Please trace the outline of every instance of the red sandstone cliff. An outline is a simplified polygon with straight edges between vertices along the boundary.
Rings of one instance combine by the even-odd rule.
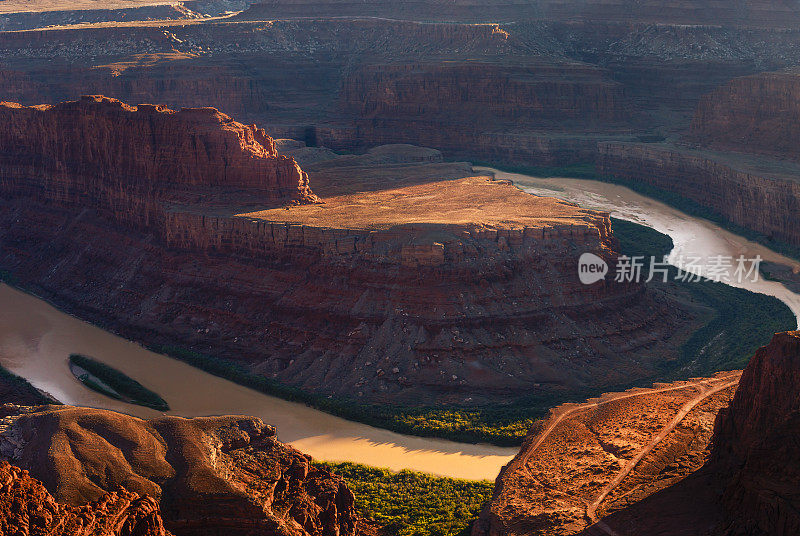
[[[484,177],[444,182],[435,174],[422,185],[392,191],[389,186],[411,167],[387,167],[382,178],[379,167],[336,169],[336,176],[379,191],[327,199],[325,203],[244,216],[209,213],[197,206],[174,207],[154,237],[108,225],[107,220],[74,208],[43,207],[20,200],[0,203],[0,264],[19,276],[20,284],[38,291],[79,316],[147,344],[178,345],[240,362],[249,370],[314,393],[382,403],[494,403],[534,392],[557,394],[600,383],[611,385],[649,374],[675,349],[674,334],[691,321],[691,315],[636,286],[615,284],[581,285],[575,267],[581,252],[594,251],[611,259],[613,243],[608,216],[550,200],[539,201],[508,184],[488,182]],[[543,206],[559,211],[539,222],[533,214]],[[395,224],[369,221],[396,214]],[[467,220],[448,222],[451,213]],[[335,211],[340,221],[323,219]],[[648,347],[644,361],[638,353]]]
[[[608,216],[555,200],[527,195],[509,184],[476,177],[446,181],[437,167],[371,163],[363,167],[338,165],[316,175],[323,192],[325,179],[339,183],[323,204],[263,206],[269,189],[256,189],[242,162],[258,167],[285,161],[296,193],[303,175],[293,160],[275,157],[271,139],[211,111],[165,112],[152,107],[132,110],[117,102],[93,98],[47,109],[9,108],[8,138],[24,143],[14,161],[7,140],[0,185],[0,265],[17,275],[20,284],[38,291],[80,316],[147,344],[183,347],[240,362],[248,371],[320,394],[383,403],[494,403],[530,394],[563,396],[588,385],[614,385],[652,374],[657,364],[676,356],[674,335],[693,319],[641,286],[605,282],[585,286],[577,279],[577,257],[590,250],[613,261],[614,242]],[[33,131],[43,135],[42,117],[63,119],[65,130],[98,137],[79,146],[55,133],[44,136],[45,145],[22,135],[27,118]],[[111,132],[110,118],[131,119],[136,129],[126,137]],[[148,143],[152,124],[173,126],[174,139],[159,133],[157,152]],[[197,159],[214,163],[221,174],[230,170],[227,182],[217,175],[198,177],[208,166],[193,165]],[[158,181],[157,170],[173,170],[171,182]],[[143,158],[123,140],[142,145]],[[187,137],[171,122],[179,125],[192,127]],[[80,150],[74,159],[65,149]],[[77,112],[58,115],[59,108]]]
[[[442,120],[453,121],[459,119],[467,124],[510,121],[520,123],[578,120],[588,123],[608,122],[625,118],[622,88],[608,77],[607,73],[592,65],[541,60],[524,65],[502,65],[480,62],[446,62],[426,64],[388,65],[367,65],[346,80],[341,96],[344,108],[362,119],[386,118],[397,121]],[[497,33],[505,32],[498,27]]]
[[[158,504],[154,499],[121,489],[104,494],[94,501],[82,506],[70,506],[58,503],[40,482],[30,477],[29,473],[3,461],[0,465],[0,534],[11,536],[45,535],[52,536],[169,536],[163,525]]]
[[[447,150],[451,153],[479,155],[508,162],[517,160],[523,155],[545,160],[551,152],[546,144],[555,145],[553,132],[547,135],[532,133],[535,129],[562,132],[570,129],[581,131],[602,125],[608,129],[629,118],[622,86],[611,79],[606,71],[592,65],[561,60],[529,59],[523,65],[478,61],[446,61],[425,63],[365,65],[344,80],[340,98],[340,111],[353,117],[355,131],[320,129],[319,142],[336,147],[355,144],[406,143],[422,144]],[[581,147],[578,140],[563,140],[564,146]],[[504,39],[505,31],[497,27],[498,39]]]
[[[707,95],[700,101],[695,114],[689,139],[696,143],[716,149],[765,154],[800,161],[800,73],[793,71],[764,73],[734,79]]]
[[[800,244],[800,227],[797,223],[800,216],[800,167],[790,163],[782,163],[776,166],[774,162],[734,155],[697,151],[662,144],[600,143],[598,149],[597,171],[600,175],[648,184],[678,195],[702,206],[736,224],[753,230],[766,236],[793,244]]]
[[[78,101],[49,106],[25,107],[11,103],[0,104],[0,188],[8,195],[24,195],[45,201],[99,208],[118,219],[148,224],[158,217],[158,203],[189,189],[214,192],[248,191],[262,201],[306,201],[312,198],[307,176],[291,158],[278,155],[272,139],[261,129],[240,124],[213,108],[183,109],[177,112],[155,105],[128,106],[116,100],[98,96],[87,96]]]
[[[777,333],[769,345],[760,349],[745,370],[734,398],[729,407],[719,413],[715,427],[712,467],[731,477],[723,498],[730,519],[721,531],[725,534],[763,534],[773,536],[788,536],[800,533],[800,494],[798,487],[800,475],[800,332]]]
[[[30,471],[33,476],[41,480],[58,500],[75,506],[96,500],[88,509],[56,506],[37,482],[33,502],[50,504],[52,520],[63,519],[69,528],[70,516],[85,519],[93,512],[107,512],[110,534],[125,536],[153,536],[164,533],[158,513],[160,504],[165,526],[176,535],[243,534],[258,536],[291,536],[328,535],[353,536],[367,529],[355,513],[353,495],[341,478],[310,464],[310,458],[276,440],[275,429],[254,418],[238,417],[181,418],[169,417],[146,421],[114,412],[64,406],[23,407],[7,405],[1,409],[3,417],[0,429],[0,456]],[[134,492],[105,493],[122,486]],[[65,531],[54,533],[65,536],[85,533]],[[0,487],[0,494],[9,487]]]

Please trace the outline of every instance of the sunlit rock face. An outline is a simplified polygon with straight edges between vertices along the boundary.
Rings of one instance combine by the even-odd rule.
[[[31,477],[28,472],[3,461],[0,465],[0,533],[10,535],[33,534],[46,534],[54,536],[89,536],[99,534],[114,536],[169,536],[169,532],[165,531],[158,504],[155,499],[130,492],[122,488],[103,494],[96,500],[80,506],[71,506],[57,502],[39,481]]]
[[[0,165],[2,173],[0,186],[6,194],[32,197],[44,201],[99,209],[119,220],[148,225],[160,217],[158,204],[187,191],[209,189],[217,193],[234,190],[249,191],[263,201],[302,202],[311,198],[307,177],[291,158],[278,155],[272,139],[261,129],[240,124],[213,108],[182,109],[179,113],[157,105],[128,106],[116,100],[98,96],[88,96],[79,100],[51,106],[25,107],[11,103],[0,105]]]
[[[130,107],[113,100],[93,97],[41,109],[7,105],[3,157],[2,257],[3,267],[80,315],[148,344],[178,345],[240,362],[250,371],[319,394],[390,403],[484,404],[537,393],[559,395],[599,384],[613,385],[651,374],[659,361],[676,356],[672,335],[692,319],[640,284],[600,281],[588,286],[579,281],[578,258],[591,251],[613,266],[616,248],[608,214],[584,209],[555,199],[531,196],[504,182],[438,161],[434,152],[394,145],[358,160],[351,157],[334,158],[314,173],[325,203],[316,203],[306,175],[291,157],[278,156],[272,139],[256,127],[245,127],[212,109],[169,111],[156,106]],[[72,142],[56,127],[59,121],[83,143]],[[640,348],[649,348],[646,360],[636,356]]]
[[[147,421],[111,411],[67,406],[24,407],[7,405],[2,408],[2,428],[0,432],[0,456],[27,470],[0,464],[0,484],[12,484],[0,487],[0,527],[23,523],[18,509],[2,509],[19,498],[34,505],[28,511],[48,511],[28,518],[45,530],[52,527],[59,536],[106,534],[117,536],[163,536],[165,526],[176,535],[203,536],[210,534],[252,534],[262,536],[304,536],[324,534],[355,536],[364,526],[354,509],[354,497],[341,478],[311,464],[309,457],[277,441],[274,428],[256,418],[242,417],[177,418],[167,417]],[[55,500],[40,483],[27,476],[41,479]]]

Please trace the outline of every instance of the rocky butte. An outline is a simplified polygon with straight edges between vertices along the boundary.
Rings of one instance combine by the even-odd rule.
[[[615,245],[608,214],[586,210],[558,200],[527,195],[508,183],[476,175],[463,163],[455,170],[434,151],[415,163],[414,147],[400,158],[372,152],[360,165],[348,156],[315,166],[315,188],[324,202],[317,202],[306,175],[291,157],[279,155],[272,139],[255,127],[245,127],[213,109],[173,111],[150,105],[134,107],[100,96],[48,107],[3,106],[0,133],[0,184],[2,211],[0,266],[14,274],[22,286],[36,290],[74,313],[144,343],[177,346],[239,362],[250,372],[314,393],[370,402],[478,404],[512,400],[522,395],[561,396],[579,389],[624,383],[654,373],[657,363],[674,358],[697,313],[641,285],[608,281],[585,286],[578,281],[577,260],[583,252],[592,251],[613,265]]]
[[[0,464],[0,507],[11,510],[0,512],[0,528],[23,527],[30,522],[31,534],[100,534],[120,536],[162,536],[166,529],[178,535],[241,534],[294,536],[371,534],[371,529],[355,513],[353,495],[341,478],[312,465],[309,457],[277,441],[274,429],[255,418],[221,417],[188,419],[169,417],[147,421],[114,412],[65,406],[18,406],[5,404],[0,429],[0,456],[19,467]],[[23,504],[24,510],[15,509],[14,504]]]
[[[183,109],[177,112],[155,105],[128,106],[118,101],[98,96],[87,96],[80,100],[52,106],[24,107],[10,103],[0,103],[0,119],[4,124],[0,145],[3,190],[7,193],[100,209],[122,221],[150,225],[158,218],[155,203],[193,190],[197,196],[204,189],[214,189],[215,196],[234,191],[253,192],[263,202],[309,201],[312,197],[306,176],[292,159],[278,155],[272,140],[260,129],[239,124],[213,108]]]

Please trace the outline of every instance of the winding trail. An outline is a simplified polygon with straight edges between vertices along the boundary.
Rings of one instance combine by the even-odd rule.
[[[698,395],[684,405],[672,420],[631,460],[622,468],[612,481],[606,485],[592,503],[587,506],[586,514],[590,521],[594,524],[598,521],[596,512],[598,508],[613,490],[624,480],[643,458],[651,452],[668,434],[672,432],[689,413],[698,405],[711,396],[719,392],[737,384],[738,379],[726,382],[710,389],[707,383],[699,382],[702,390]]]
[[[737,384],[740,376],[739,371],[713,378],[686,382],[681,385],[608,395],[599,400],[578,405],[559,408],[549,424],[519,461],[513,464],[525,468],[531,457],[566,418],[580,412],[599,407],[617,401],[635,397],[699,387],[701,392],[684,404],[672,420],[665,426],[629,461],[625,464],[615,476],[600,492],[591,503],[587,503],[585,516],[594,527],[611,536],[618,536],[609,526],[597,518],[597,510],[603,502],[624,480],[639,463],[645,457],[679,425],[694,408],[711,396]]]

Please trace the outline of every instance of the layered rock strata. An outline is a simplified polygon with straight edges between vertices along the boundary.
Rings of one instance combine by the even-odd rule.
[[[164,533],[158,512],[160,503],[165,526],[176,535],[247,534],[266,536],[302,536],[326,534],[348,536],[360,533],[353,496],[341,478],[310,464],[310,458],[276,440],[275,429],[252,417],[216,417],[188,419],[168,417],[146,421],[113,412],[65,406],[24,407],[5,405],[0,436],[0,454],[42,481],[57,500],[73,506],[95,501],[83,510],[53,504],[50,514],[53,525],[61,521],[70,528],[70,517],[86,519],[93,512],[100,520],[100,507],[108,513],[109,533],[122,536],[149,536]],[[34,494],[44,498],[47,492],[38,484]],[[12,469],[12,478],[20,479],[20,470]],[[107,494],[122,485],[128,490]],[[161,532],[147,532],[159,528]]]
[[[162,235],[155,243],[150,235],[109,227],[108,221],[83,212],[3,203],[3,265],[19,275],[21,284],[33,286],[73,312],[130,337],[153,344],[178,345],[241,362],[253,371],[312,391],[362,399],[412,403],[508,400],[524,394],[568,391],[599,382],[617,383],[651,372],[677,345],[669,340],[692,320],[640,287],[607,283],[584,287],[577,279],[577,259],[586,249],[612,260],[607,216],[587,214],[572,222],[574,207],[560,205],[570,217],[549,223],[511,228],[498,224],[420,222],[369,228],[340,227],[334,222],[285,223],[258,212],[244,217],[222,217],[188,211],[170,213]],[[507,185],[474,179],[402,192],[391,190],[381,195],[425,197],[440,189],[438,200],[459,194],[463,200],[484,189],[493,195],[526,195]],[[294,210],[280,209],[282,217],[292,219]],[[341,201],[342,217],[347,217],[347,202]],[[335,208],[329,198],[320,210]]]
[[[788,0],[781,1],[763,0],[735,3],[713,1],[693,2],[688,0],[676,1],[665,4],[651,0],[645,2],[629,0],[611,3],[603,0],[595,0],[577,3],[563,0],[547,0],[532,2],[517,0],[495,0],[488,2],[468,0],[424,2],[411,0],[391,3],[374,0],[365,2],[349,0],[300,0],[284,1],[269,0],[256,3],[242,14],[241,18],[252,19],[290,17],[307,17],[311,12],[318,16],[380,17],[400,17],[426,21],[431,20],[490,22],[526,19],[557,20],[580,20],[682,24],[713,24],[738,27],[769,27],[788,28],[798,21],[795,2]]]
[[[181,4],[148,6],[114,9],[68,10],[39,12],[28,11],[5,13],[0,13],[0,31],[15,31],[42,28],[49,26],[116,21],[136,21],[174,19],[191,19],[201,17],[198,13],[193,12]]]
[[[729,150],[748,153],[759,153],[796,161],[800,160],[800,92],[800,72],[790,70],[779,72],[763,73],[751,76],[735,78],[702,98],[697,108],[688,139],[695,143],[718,150]]]
[[[599,144],[597,170],[600,175],[648,184],[678,195],[703,207],[737,225],[748,228],[768,237],[793,244],[800,244],[800,228],[797,223],[800,212],[800,168],[795,164],[736,155],[707,152],[659,144],[637,144],[608,142]]]
[[[128,106],[116,100],[98,96],[87,96],[79,100],[52,106],[25,107],[12,103],[0,104],[0,119],[3,125],[0,139],[0,186],[6,195],[27,197],[41,201],[98,209],[118,220],[147,226],[160,219],[159,203],[193,190],[209,189],[214,195],[239,191],[252,192],[263,202],[302,202],[312,199],[307,177],[292,159],[278,155],[273,140],[261,129],[240,124],[213,108],[183,109],[177,112],[155,105]]]
[[[610,79],[609,73],[588,64],[548,61],[543,59],[520,65],[502,65],[479,61],[459,63],[453,62],[398,65],[366,65],[346,79],[340,96],[343,109],[359,118],[357,125],[367,139],[380,139],[382,127],[388,133],[393,125],[413,125],[411,132],[419,142],[439,147],[448,146],[446,137],[453,132],[442,132],[442,139],[432,138],[443,123],[461,123],[461,127],[485,132],[488,125],[497,130],[504,124],[563,128],[563,123],[579,123],[583,126],[612,123],[626,118],[622,86]],[[394,134],[401,133],[406,129],[398,129]],[[429,132],[422,129],[430,124]]]
[[[394,403],[481,403],[527,396],[561,396],[590,386],[624,383],[654,373],[657,363],[671,359],[693,321],[663,297],[647,292],[642,285],[608,281],[584,286],[578,279],[577,261],[582,252],[593,251],[614,267],[614,241],[608,216],[553,199],[529,196],[510,184],[473,176],[468,167],[428,161],[434,153],[402,147],[322,162],[315,172],[325,203],[275,206],[273,185],[291,184],[293,192],[308,192],[304,174],[291,158],[282,159],[262,132],[223,119],[214,111],[168,113],[149,108],[133,111],[118,102],[95,98],[66,106],[86,110],[78,125],[109,125],[104,109],[112,118],[151,117],[155,125],[183,115],[217,118],[202,135],[164,139],[158,154],[147,153],[151,131],[128,131],[128,139],[99,127],[99,140],[87,140],[79,155],[96,155],[82,160],[49,158],[74,143],[56,134],[43,145],[27,140],[18,160],[9,151],[25,116],[36,133],[44,111],[24,109],[8,122],[3,190],[0,265],[17,275],[21,285],[36,289],[70,310],[138,341],[192,350],[239,361],[249,371],[320,394]],[[161,169],[171,172],[171,183],[155,180]],[[445,171],[465,178],[446,181]],[[271,174],[256,172],[271,164]],[[144,144],[140,152],[126,148]]]

